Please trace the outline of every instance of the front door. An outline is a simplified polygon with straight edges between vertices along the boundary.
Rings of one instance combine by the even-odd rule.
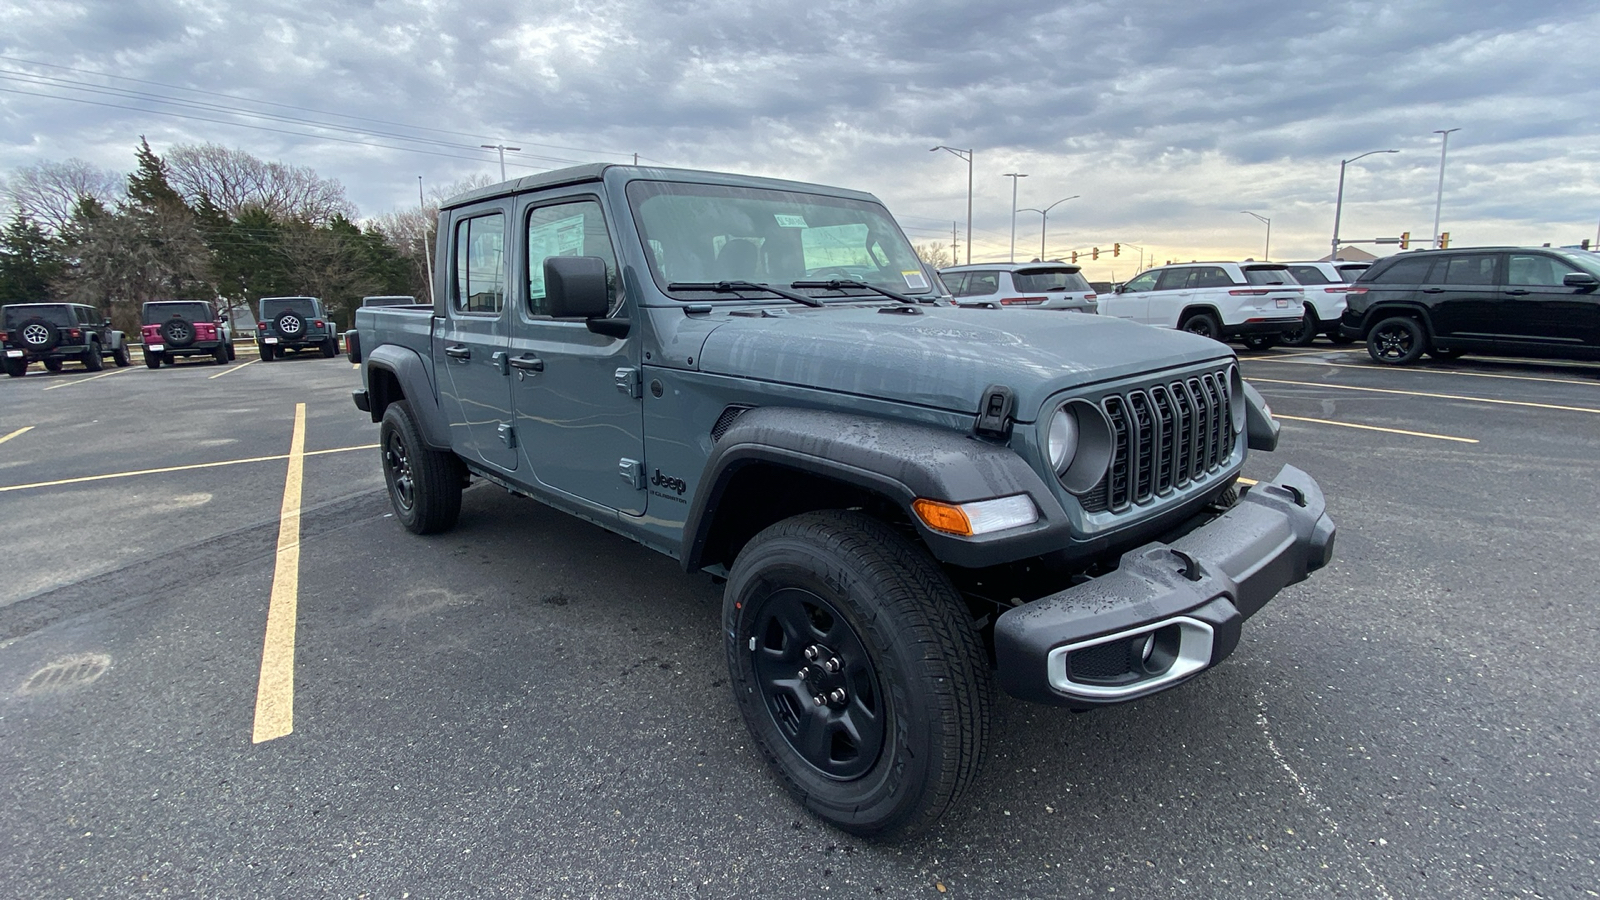
[[[1113,316],[1143,323],[1147,321],[1149,305],[1149,292],[1153,290],[1160,272],[1148,272],[1137,276],[1124,284],[1121,288],[1108,297],[1102,297],[1099,306],[1100,314]]]
[[[1497,348],[1504,351],[1562,355],[1575,350],[1586,350],[1589,355],[1600,349],[1600,296],[1591,288],[1565,286],[1562,281],[1567,274],[1581,272],[1575,265],[1554,256],[1533,252],[1508,254],[1507,276],[1499,320]]]
[[[538,482],[556,491],[607,508],[638,516],[645,511],[646,498],[638,333],[620,339],[590,332],[583,321],[558,321],[550,316],[544,288],[543,263],[551,256],[593,256],[605,259],[614,317],[624,301],[614,249],[600,204],[592,195],[540,196],[522,210],[519,226],[525,231],[527,252],[522,276],[527,288],[515,314],[510,359],[517,433],[524,458]]]
[[[497,204],[466,211],[453,220],[448,316],[440,323],[433,346],[435,372],[442,373],[439,386],[450,417],[452,447],[461,456],[506,471],[516,470],[519,456],[512,430],[511,390],[508,361],[510,312],[506,302],[508,277],[506,214]]]

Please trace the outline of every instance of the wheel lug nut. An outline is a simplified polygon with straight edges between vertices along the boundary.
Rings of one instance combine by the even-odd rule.
[[[843,704],[848,696],[843,688],[835,688],[829,695],[829,700],[836,704]]]
[[[813,696],[814,705],[821,706],[826,705],[827,699],[823,695],[818,694]]]
[[[807,647],[804,652],[804,655],[808,661],[815,662],[820,655],[820,649],[815,645]]]
[[[809,678],[810,672],[810,667],[803,667],[798,671],[797,676],[799,679],[803,681]]]
[[[823,664],[823,668],[830,674],[839,672],[843,666],[838,658],[831,658]]]

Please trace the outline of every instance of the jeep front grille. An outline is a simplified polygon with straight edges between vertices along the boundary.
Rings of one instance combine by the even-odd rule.
[[[1229,370],[1225,369],[1105,396],[1099,403],[1112,428],[1113,450],[1110,468],[1098,484],[1079,498],[1086,512],[1121,511],[1204,479],[1222,468],[1230,457],[1238,436],[1233,427]]]

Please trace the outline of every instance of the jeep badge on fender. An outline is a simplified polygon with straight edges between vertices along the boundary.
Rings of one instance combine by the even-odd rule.
[[[433,307],[364,307],[355,314],[362,382],[353,399],[380,427],[380,461],[397,520],[418,535],[451,529],[469,479],[481,478],[573,513],[678,558],[685,570],[724,578],[723,631],[733,697],[757,748],[798,804],[845,831],[887,838],[918,833],[961,804],[979,769],[997,685],[1019,698],[1083,711],[1176,688],[1228,657],[1246,621],[1279,592],[1330,561],[1335,531],[1316,480],[1291,466],[1244,490],[1238,477],[1250,450],[1275,450],[1279,429],[1224,343],[1096,315],[1024,308],[1005,315],[954,307],[885,208],[869,193],[763,178],[647,167],[592,165],[533,175],[459,195],[440,209]]]

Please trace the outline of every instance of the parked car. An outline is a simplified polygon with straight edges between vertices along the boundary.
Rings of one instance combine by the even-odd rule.
[[[968,307],[1059,309],[1093,313],[1098,311],[1098,295],[1082,276],[1080,266],[1060,263],[1039,263],[1017,264],[1004,263],[955,266],[939,270],[940,278],[949,289],[957,306]]]
[[[188,300],[148,301],[141,308],[141,338],[144,348],[144,359],[148,368],[157,369],[164,363],[172,362],[179,356],[210,355],[217,364],[226,364],[235,358],[230,325],[209,302]]]
[[[331,358],[338,353],[338,338],[334,323],[327,313],[320,299],[309,297],[271,297],[260,300],[258,328],[256,339],[262,362],[267,362],[283,356],[285,352],[292,349],[298,353],[307,349],[316,349],[325,357]]]
[[[1115,294],[1101,300],[1101,313],[1161,327],[1187,331],[1223,341],[1237,340],[1257,350],[1279,342],[1285,333],[1300,328],[1304,315],[1303,290],[1283,264],[1264,262],[1195,262],[1160,266],[1144,272],[1121,285]]]
[[[1600,258],[1589,252],[1550,248],[1484,247],[1412,251],[1374,263],[1350,288],[1341,326],[1346,336],[1366,341],[1369,355],[1378,363],[1412,364],[1424,353],[1443,360],[1470,353],[1600,360]]]
[[[1283,343],[1293,346],[1308,346],[1318,334],[1324,334],[1336,343],[1349,343],[1342,335],[1339,322],[1346,307],[1346,293],[1349,289],[1349,284],[1370,266],[1370,262],[1353,262],[1308,261],[1285,263],[1291,273],[1304,289],[1305,317],[1303,326],[1284,335]]]
[[[361,307],[382,306],[402,306],[417,305],[418,301],[415,297],[408,295],[383,295],[362,297]]]
[[[1090,288],[1098,295],[1107,295],[1115,293],[1117,287],[1117,283],[1108,281],[1090,281]]]
[[[69,303],[8,304],[0,313],[0,343],[4,349],[4,368],[9,377],[23,377],[30,362],[39,361],[50,372],[60,371],[65,361],[80,360],[88,371],[102,370],[104,358],[110,356],[119,368],[129,365],[130,357],[124,334],[111,328],[111,320],[93,306]]]

